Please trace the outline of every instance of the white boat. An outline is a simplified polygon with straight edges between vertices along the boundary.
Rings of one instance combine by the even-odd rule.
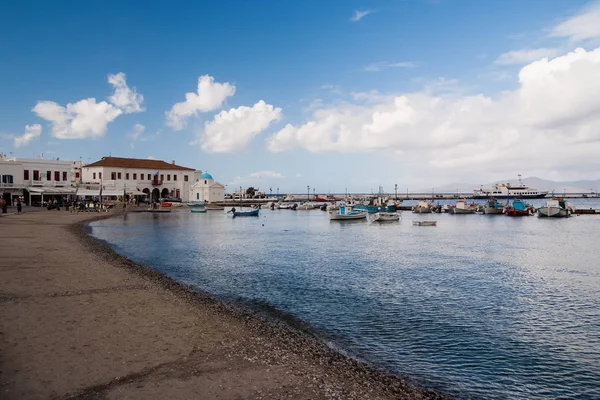
[[[477,209],[477,205],[474,203],[469,204],[464,200],[459,200],[456,204],[452,209],[452,214],[473,214],[475,213]]]
[[[298,205],[297,210],[313,210],[315,207],[313,203],[309,202],[305,202],[305,203]]]
[[[334,204],[328,204],[327,207],[327,211],[334,211],[339,210],[340,206],[340,205],[336,203]]]
[[[291,203],[280,203],[282,204],[278,204],[277,207],[279,209],[291,209],[293,208],[293,204]]]
[[[292,195],[288,195],[282,200],[285,202],[293,202],[294,200],[294,196]]]
[[[562,218],[569,217],[574,211],[573,207],[568,204],[565,200],[557,198],[552,199],[547,201],[545,206],[538,209],[538,217],[547,217]]]
[[[522,182],[521,175],[518,175],[518,185],[511,185],[510,183],[500,184],[495,184],[493,188],[489,189],[481,188],[473,191],[473,199],[487,199],[494,198],[499,199],[522,198],[520,199],[545,198],[549,191],[542,191],[529,187]]]
[[[337,212],[330,212],[329,214],[330,220],[351,220],[366,219],[368,213],[365,211],[356,211],[350,206],[341,206]]]
[[[418,204],[414,207],[413,206],[412,212],[415,213],[431,213],[432,211],[433,205],[427,201],[425,200],[419,200]]]
[[[400,218],[400,213],[398,212],[379,212],[375,214],[374,214],[372,218],[372,221],[382,222],[391,221],[398,221]]]
[[[437,225],[437,221],[433,220],[428,220],[426,221],[413,221],[413,226],[435,226]]]
[[[483,213],[487,215],[500,215],[504,213],[505,204],[500,203],[495,199],[490,199],[483,207]]]

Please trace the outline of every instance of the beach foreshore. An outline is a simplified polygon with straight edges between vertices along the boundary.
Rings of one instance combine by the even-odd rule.
[[[224,303],[120,256],[103,243],[89,236],[86,226],[89,221],[116,215],[44,211],[0,218],[0,359],[0,399],[79,399],[116,398],[224,399],[441,399],[446,397],[434,392],[419,388],[404,380],[374,369],[330,349],[314,336]]]

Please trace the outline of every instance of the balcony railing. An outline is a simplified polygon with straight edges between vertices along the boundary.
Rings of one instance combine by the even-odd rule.
[[[161,185],[163,184],[163,180],[161,179],[153,179],[151,183],[154,186]]]

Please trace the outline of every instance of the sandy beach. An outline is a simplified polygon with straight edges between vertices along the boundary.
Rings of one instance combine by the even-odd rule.
[[[94,218],[107,218],[106,214],[76,214],[63,211],[43,211],[0,218],[0,348],[0,398],[5,399],[32,399],[61,398],[77,399],[158,398],[183,399],[409,399],[442,398],[437,394],[416,388],[404,381],[382,373],[335,353],[311,336],[274,324],[212,299],[119,256],[103,244],[87,236],[85,222]]]

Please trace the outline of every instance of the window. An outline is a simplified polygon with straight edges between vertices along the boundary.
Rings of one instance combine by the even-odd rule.
[[[188,175],[184,175],[184,181],[187,182],[188,182]]]
[[[111,172],[111,180],[116,180],[116,174],[115,172]]]
[[[126,173],[125,175],[125,179],[128,180],[129,180],[129,173]]]
[[[102,172],[99,172],[98,175],[99,175],[99,179],[102,179]]]
[[[171,176],[169,173],[167,176],[167,181],[170,181]]]
[[[29,179],[29,170],[24,170],[24,180],[28,181]]]
[[[40,176],[39,171],[35,170],[33,172],[33,179],[34,181],[38,181],[40,180]]]
[[[160,177],[160,181],[163,181],[164,179],[164,174],[161,174]]]
[[[197,200],[199,200],[199,193],[195,193],[197,194]]]
[[[13,184],[13,176],[11,175],[2,175],[2,183],[5,184]]]
[[[120,179],[118,180],[122,179],[122,175],[121,172],[118,172],[117,175],[117,179]]]
[[[93,173],[93,178],[95,181],[96,177],[96,173]]]
[[[137,173],[133,173],[133,180],[137,180]]]
[[[46,175],[46,179],[47,181],[51,181],[52,177],[51,175],[51,171],[47,171]]]
[[[78,180],[80,177],[80,172],[76,172],[75,175],[75,176]],[[95,180],[95,177],[94,178]]]
[[[207,183],[207,180],[204,181],[206,186]]]
[[[151,174],[147,174],[148,178],[148,180],[151,180]]]
[[[176,181],[177,181],[177,176],[175,173],[173,176],[173,180]]]
[[[63,181],[67,181],[67,172],[65,172],[63,171],[62,175],[62,179]]]

